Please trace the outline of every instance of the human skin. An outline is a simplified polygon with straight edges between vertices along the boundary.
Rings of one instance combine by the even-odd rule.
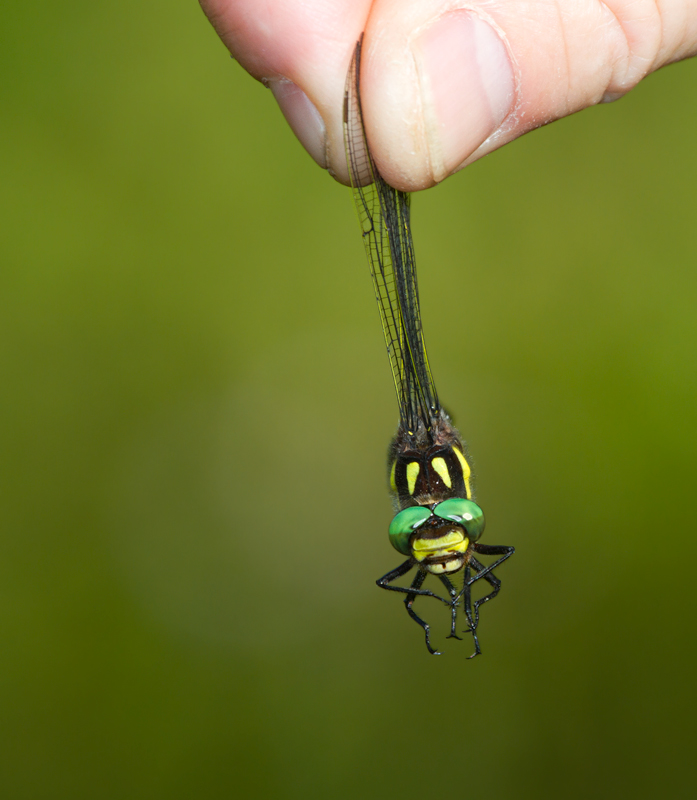
[[[316,162],[344,184],[348,182],[342,127],[342,101],[348,64],[361,32],[365,32],[362,61],[361,92],[366,129],[374,159],[385,180],[399,190],[414,191],[430,187],[470,163],[532,129],[595,104],[620,98],[652,71],[697,53],[697,0],[421,0],[200,0],[202,7],[232,55],[254,77],[270,88],[295,134]]]

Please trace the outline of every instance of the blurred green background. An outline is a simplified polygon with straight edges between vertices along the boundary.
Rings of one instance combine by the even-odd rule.
[[[518,554],[499,571],[504,591],[481,615],[482,658],[466,662],[472,643],[443,642],[448,620],[431,613],[444,656],[432,659],[397,597],[377,590],[374,580],[399,562],[385,535],[392,511],[385,488],[384,455],[397,418],[395,398],[350,193],[315,166],[290,133],[270,95],[232,62],[195,3],[3,5],[2,224],[2,550],[0,555],[2,727],[0,789],[3,798],[373,798],[475,796],[491,798],[694,797],[695,542],[697,267],[696,182],[697,62],[661,70],[619,103],[587,111],[523,138],[413,201],[425,330],[439,390],[471,446],[490,543],[514,544]]]

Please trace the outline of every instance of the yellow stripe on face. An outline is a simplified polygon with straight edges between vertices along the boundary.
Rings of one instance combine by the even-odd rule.
[[[438,457],[431,460],[431,465],[436,472],[441,478],[448,488],[452,488],[452,482],[446,462],[442,457]]]
[[[420,470],[420,466],[418,462],[410,462],[407,466],[406,470],[406,474],[409,494],[413,495],[417,478],[419,474]]]
[[[452,448],[462,467],[463,477],[466,488],[467,500],[471,497],[470,479],[471,473],[470,467],[463,454],[458,448],[453,446]]]
[[[438,539],[415,539],[412,545],[413,556],[417,561],[421,562],[428,558],[445,556],[451,554],[466,553],[469,545],[469,540],[461,530],[453,530]]]
[[[397,489],[395,476],[397,461],[395,460],[392,465],[390,472],[390,476],[389,480],[392,491],[397,492]]]

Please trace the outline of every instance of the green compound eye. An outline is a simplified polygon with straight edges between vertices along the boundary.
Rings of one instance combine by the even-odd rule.
[[[424,523],[431,515],[430,509],[420,506],[414,506],[401,511],[395,516],[390,524],[388,533],[391,544],[397,551],[405,555],[410,555],[409,540],[413,531]]]
[[[434,514],[444,519],[451,520],[463,526],[466,530],[470,539],[474,542],[480,537],[484,530],[485,526],[483,511],[477,504],[470,500],[458,498],[451,498],[438,504],[434,509]]]

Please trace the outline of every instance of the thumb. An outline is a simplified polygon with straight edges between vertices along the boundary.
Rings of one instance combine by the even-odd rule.
[[[396,188],[411,191],[431,186],[475,160],[532,129],[596,103],[612,100],[624,95],[647,74],[668,63],[697,53],[697,0],[536,0],[508,0],[502,3],[443,0],[376,0],[370,9],[363,49],[362,96],[365,123],[373,155],[384,178]],[[333,170],[342,178],[346,168],[336,163]]]

